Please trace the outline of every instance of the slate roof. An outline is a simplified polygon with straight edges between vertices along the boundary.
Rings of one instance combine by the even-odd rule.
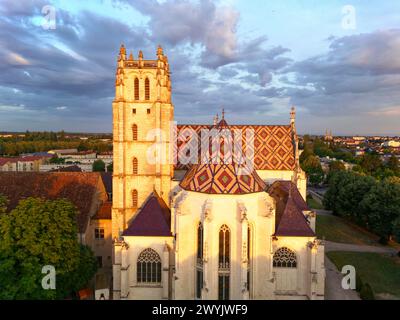
[[[275,231],[275,236],[285,236],[308,237],[314,237],[315,235],[302,211],[305,210],[310,210],[297,188],[291,181],[276,181],[269,187],[268,192],[277,202],[276,212]]]
[[[0,193],[6,196],[9,201],[8,210],[15,208],[20,200],[31,197],[36,197],[50,200],[63,198],[69,200],[77,207],[78,211],[77,221],[79,230],[81,233],[85,232],[90,216],[90,212],[93,200],[98,194],[101,183],[101,178],[99,173],[65,172],[55,172],[51,173],[47,172],[0,172]]]
[[[162,198],[154,191],[147,199],[143,205],[139,210],[135,217],[127,229],[123,232],[122,236],[172,236],[170,228],[171,224],[171,214],[170,210]]]

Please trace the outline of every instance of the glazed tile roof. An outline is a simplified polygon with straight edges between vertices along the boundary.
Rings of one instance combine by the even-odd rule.
[[[303,213],[303,210],[310,210],[297,188],[291,181],[276,181],[269,187],[268,192],[277,202],[276,212],[275,231],[275,236],[286,236],[309,237],[313,237],[316,235],[309,225]]]
[[[200,165],[193,165],[186,174],[180,184],[182,188],[188,191],[192,191],[211,194],[243,194],[248,193],[261,192],[265,190],[266,185],[262,179],[258,175],[254,169],[250,174],[238,174],[239,166],[234,164],[202,164]]]
[[[217,126],[207,125],[177,125],[177,135],[186,136],[185,141],[178,141],[178,148],[180,148],[190,140],[188,133],[195,131],[200,138],[201,129],[211,129],[214,127],[221,127],[231,130],[233,137],[235,129],[242,130],[242,135],[243,155],[246,151],[246,129],[254,130],[254,166],[256,170],[293,170],[295,167],[295,152],[292,128],[290,125],[228,125],[224,119],[224,124],[220,122]],[[174,169],[181,170],[186,170],[191,166],[180,163],[179,160]]]
[[[70,201],[77,207],[78,211],[77,221],[79,230],[81,233],[85,232],[88,221],[90,217],[93,199],[98,196],[101,183],[101,178],[99,173],[66,172],[55,172],[51,173],[47,172],[42,173],[36,172],[0,172],[0,193],[6,196],[9,201],[8,210],[15,208],[20,200],[31,197],[36,197],[50,200],[64,198]]]
[[[123,232],[122,236],[172,236],[170,228],[171,222],[171,215],[170,210],[162,198],[158,196],[157,192],[153,192],[148,198],[140,209],[127,229]]]

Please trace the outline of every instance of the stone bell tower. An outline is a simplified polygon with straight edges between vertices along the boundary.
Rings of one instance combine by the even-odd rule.
[[[115,97],[113,104],[113,150],[114,158],[113,171],[113,208],[112,212],[113,238],[118,237],[127,227],[137,211],[150,194],[155,190],[169,205],[169,195],[173,173],[173,167],[169,158],[170,123],[174,117],[174,108],[171,102],[171,85],[168,58],[164,55],[161,46],[157,50],[157,58],[153,60],[145,60],[141,50],[136,61],[131,52],[127,59],[125,45],[121,45],[119,54],[116,74]]]

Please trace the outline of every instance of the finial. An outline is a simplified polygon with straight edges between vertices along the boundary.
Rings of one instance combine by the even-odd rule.
[[[222,120],[224,120],[225,112],[223,107],[222,110]]]
[[[215,115],[213,121],[214,126],[216,126],[218,122],[217,117],[217,115]]]
[[[139,60],[143,60],[143,53],[141,49],[139,52]]]
[[[130,52],[129,59],[131,61],[133,61],[133,56],[132,52]]]
[[[219,114],[217,112],[216,117],[216,123],[218,123],[219,119]]]
[[[290,116],[291,124],[294,124],[295,120],[296,110],[295,112],[295,108],[293,105],[291,108]]]
[[[158,45],[157,54],[159,56],[163,56],[163,50],[161,46],[162,45]]]

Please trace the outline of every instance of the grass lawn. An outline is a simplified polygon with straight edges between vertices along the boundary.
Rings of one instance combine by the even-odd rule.
[[[310,208],[315,209],[319,209],[317,210],[324,209],[323,205],[321,203],[310,196],[307,196],[307,204]]]
[[[324,239],[330,241],[344,243],[366,245],[374,245],[378,244],[378,237],[370,233],[355,225],[351,224],[343,219],[339,217],[331,215],[323,215],[317,214],[316,221],[316,231],[318,239]]]
[[[347,252],[335,251],[326,253],[330,260],[335,264],[339,271],[345,265],[353,265],[355,268],[363,283],[369,283],[375,294],[376,299],[382,298],[387,299],[400,299],[400,259],[397,257],[391,257],[387,254],[373,253]]]

